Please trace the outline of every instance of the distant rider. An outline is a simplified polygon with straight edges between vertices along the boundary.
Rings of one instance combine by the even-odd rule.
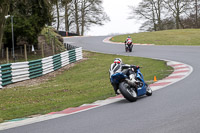
[[[128,49],[132,48],[132,40],[130,36],[128,36],[125,42],[125,46],[126,45],[130,48]]]
[[[130,36],[128,36],[125,42],[125,44],[130,45],[132,45],[132,40]]]
[[[136,87],[136,81],[135,79],[136,73],[134,72],[137,67],[138,66],[133,65],[123,64],[122,59],[118,58],[116,58],[115,60],[114,58],[114,63],[111,64],[110,70],[114,70],[112,71],[110,71],[110,78],[112,74],[113,76],[113,74],[122,72],[128,76],[129,78],[130,79],[126,79],[126,81],[128,84],[132,84],[131,85]],[[114,89],[115,93],[116,94],[118,95],[119,84],[117,84],[111,83]]]

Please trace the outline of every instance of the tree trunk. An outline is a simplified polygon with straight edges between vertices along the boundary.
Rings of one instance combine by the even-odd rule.
[[[85,20],[85,7],[86,1],[84,0],[83,1],[81,9],[81,15],[82,13],[81,18],[82,19],[81,22],[82,20],[81,27],[81,33],[82,37],[84,34]]]
[[[181,25],[182,29],[186,29],[185,28],[182,22],[181,21],[180,17],[179,20],[179,24]]]
[[[158,1],[157,5],[158,3],[158,10],[157,8],[158,12],[158,16],[157,14],[158,20],[158,24],[159,30],[160,30],[164,29],[162,28],[161,15],[161,5],[162,3],[161,2],[163,1],[159,0]]]
[[[68,3],[66,3],[65,6],[65,29],[68,33],[69,31],[69,20],[68,7]]]
[[[180,29],[179,23],[180,21],[180,16],[179,12],[180,14],[179,9],[179,0],[177,0],[175,5],[176,11],[176,28],[179,29]]]
[[[2,42],[4,30],[5,21],[5,17],[8,13],[9,7],[9,3],[8,2],[6,3],[4,2],[0,7],[0,54],[2,50],[2,45],[3,43]]]
[[[80,35],[79,26],[79,18],[78,11],[79,13],[78,8],[78,0],[75,0],[74,5],[75,3],[75,18],[76,28],[76,32],[79,36]]]
[[[154,4],[152,0],[152,3],[151,2],[152,6],[152,18],[154,27],[154,31],[157,31],[157,29],[155,17],[154,5],[153,4]]]
[[[59,9],[58,0],[56,0],[56,5],[57,17],[57,32],[59,30],[60,22],[59,17],[60,17],[59,13]]]
[[[176,29],[177,29],[181,28],[179,26],[179,19],[177,15],[176,18]]]
[[[198,0],[195,0],[195,23],[197,29],[198,27]]]
[[[25,61],[27,61],[27,44],[24,44],[24,53]]]
[[[82,27],[81,32],[82,37],[84,34],[84,29],[85,25],[84,27],[84,22],[82,22],[82,26],[81,29]]]

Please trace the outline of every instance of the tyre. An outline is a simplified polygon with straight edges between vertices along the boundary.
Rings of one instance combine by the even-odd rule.
[[[131,52],[131,48],[132,47],[128,46],[128,51]]]
[[[151,96],[152,94],[152,90],[146,83],[147,88],[146,89],[146,94],[147,96]]]
[[[130,52],[134,51],[133,50],[133,44],[130,48]]]
[[[119,88],[121,93],[124,97],[124,99],[125,97],[128,101],[133,102],[137,101],[137,94],[135,90],[133,89],[135,88],[131,88],[127,83],[123,82],[119,84]]]
[[[126,43],[125,45],[125,51],[127,52],[128,49],[127,48]]]
[[[125,46],[125,51],[128,52],[128,47]]]

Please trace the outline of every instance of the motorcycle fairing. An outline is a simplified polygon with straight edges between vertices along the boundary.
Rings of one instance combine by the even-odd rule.
[[[136,75],[136,79],[140,80],[143,84],[143,85],[137,88],[137,92],[138,96],[140,96],[146,94],[146,86],[144,81],[143,76],[139,69],[137,69]]]
[[[112,75],[111,76],[111,83],[120,83],[121,81],[122,80],[128,77],[121,72],[120,73],[116,73]]]

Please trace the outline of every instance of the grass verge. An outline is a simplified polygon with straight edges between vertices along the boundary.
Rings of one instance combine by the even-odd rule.
[[[150,44],[161,45],[190,45],[199,46],[200,44],[199,36],[200,34],[200,29],[181,29],[179,30],[170,30],[151,32],[146,32],[131,34],[116,36],[111,39],[111,41],[118,42],[124,42],[128,36],[132,36],[130,37],[132,38],[134,43]]]
[[[22,86],[14,87],[0,90],[0,121],[7,120],[18,118],[27,117],[31,115],[40,114],[46,114],[50,112],[59,111],[65,109],[69,107],[75,107],[81,105],[85,103],[90,103],[101,99],[105,99],[109,97],[114,96],[114,92],[110,84],[108,70],[114,58],[118,57],[123,59],[124,63],[137,65],[142,66],[141,70],[147,82],[153,80],[153,75],[157,76],[157,79],[161,79],[165,77],[171,73],[172,69],[171,67],[167,66],[165,62],[146,58],[111,55],[89,52],[85,52],[84,57],[88,59],[75,65],[75,66],[54,77],[50,78],[51,79],[40,84],[34,85],[29,85],[28,87]]]

